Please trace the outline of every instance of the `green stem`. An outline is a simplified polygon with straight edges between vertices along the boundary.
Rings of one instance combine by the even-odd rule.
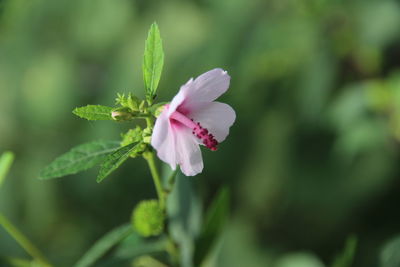
[[[172,189],[174,182],[175,184],[175,179],[177,172],[176,170],[171,174],[167,181],[170,188],[167,191],[163,188],[159,172],[157,167],[155,161],[154,151],[146,151],[143,156],[147,160],[153,179],[157,192],[159,199],[160,205],[163,210],[165,209],[166,199],[168,195]],[[170,256],[172,261],[175,263],[179,263],[179,250],[173,240],[168,231],[166,233],[168,237],[168,244],[166,250]],[[152,130],[154,123],[154,117],[147,117],[146,119],[147,127]]]
[[[174,186],[177,173],[178,169],[177,169],[173,171],[169,177],[167,181],[168,182],[169,190],[170,191],[172,191],[173,187]]]
[[[164,209],[165,207],[165,192],[163,188],[160,175],[157,167],[155,163],[154,155],[154,151],[147,151],[144,155],[144,157],[147,161],[150,169],[156,189],[160,204],[161,208]],[[154,118],[152,117],[147,117],[146,119],[147,127],[151,129],[153,128],[154,122]]]
[[[160,204],[161,208],[164,209],[165,207],[165,195],[161,180],[157,167],[155,163],[154,154],[154,152],[152,152],[148,151],[144,157],[147,161],[150,169],[156,189]]]
[[[170,235],[169,233],[168,236],[166,250],[169,253],[172,263],[174,263],[176,266],[179,262],[179,251],[177,246]]]
[[[151,129],[153,129],[154,123],[154,118],[152,116],[144,118],[146,119],[147,127]]]
[[[28,254],[32,256],[32,258],[42,265],[48,267],[52,266],[45,258],[42,254],[28,239],[28,238],[21,233],[5,216],[0,213],[0,224],[16,241]]]

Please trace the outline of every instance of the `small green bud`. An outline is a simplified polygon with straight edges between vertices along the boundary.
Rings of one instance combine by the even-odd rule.
[[[117,108],[112,111],[111,115],[113,119],[113,120],[120,121],[125,121],[133,119],[134,115],[132,113],[129,108]]]
[[[155,110],[154,114],[156,118],[157,117],[162,113],[162,112],[165,106],[164,105],[159,107]]]
[[[143,138],[143,142],[147,144],[150,144],[151,142],[151,136],[146,136]]]
[[[164,221],[165,217],[163,211],[160,206],[158,200],[144,200],[139,203],[135,208],[132,214],[131,222],[135,230],[141,235],[145,237],[156,236],[162,233],[164,228]]]
[[[127,133],[120,135],[122,136],[121,147],[126,146],[133,143],[137,142],[141,142],[143,139],[143,131],[139,126],[135,126],[137,127],[133,129],[129,129]],[[134,158],[135,157],[140,154],[146,149],[141,146],[137,147],[134,151],[133,150],[130,156]]]
[[[125,146],[135,142],[139,142],[142,138],[142,134],[143,130],[139,127],[141,126],[137,126],[133,129],[129,129],[125,134],[122,134],[122,139],[121,146]]]
[[[144,129],[142,134],[143,138],[143,142],[149,144],[150,144],[151,141],[152,129],[151,129],[148,127]]]
[[[144,100],[140,102],[142,103],[139,104],[139,111],[143,112],[145,107],[146,102]]]
[[[158,117],[160,115],[164,108],[167,103],[168,105],[168,102],[161,102],[156,104],[155,104],[148,108],[148,109],[152,115],[155,115],[153,116]]]
[[[134,111],[138,111],[139,110],[138,105],[139,107],[139,102],[140,100],[134,95],[130,93],[128,94],[127,103],[127,107],[128,107]]]
[[[126,106],[124,104],[126,103],[126,99],[125,94],[123,94],[117,93],[117,98],[115,100],[117,105],[118,104],[122,106]]]
[[[131,93],[130,92],[126,98],[124,94],[117,94],[116,103],[122,105],[120,106],[125,107],[130,109],[133,111],[138,111],[139,109],[139,104],[140,100],[133,94]]]

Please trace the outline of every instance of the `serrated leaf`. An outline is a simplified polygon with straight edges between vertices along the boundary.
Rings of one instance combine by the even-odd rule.
[[[126,146],[120,148],[111,154],[107,156],[107,157],[102,164],[99,173],[97,177],[97,182],[100,182],[116,169],[124,162],[128,159],[130,155],[138,146],[138,144],[133,143]]]
[[[0,158],[0,186],[1,186],[11,166],[14,159],[14,155],[12,152],[8,151],[7,151],[3,153]]]
[[[194,262],[195,266],[200,266],[201,262],[205,259],[215,242],[222,230],[228,217],[229,209],[229,191],[227,188],[223,188],[214,199],[212,203],[207,212],[206,216],[199,239],[196,242],[196,248],[194,256]]]
[[[83,144],[71,149],[70,151],[62,155],[57,158],[44,169],[41,171],[39,179],[45,179],[56,178],[86,170],[104,161],[109,154],[115,151],[119,148],[119,142],[115,141],[96,141],[84,144]]]
[[[85,106],[76,108],[73,110],[73,114],[74,114],[81,118],[89,120],[112,120],[112,118],[111,114],[113,109],[112,107],[97,105],[89,105]]]
[[[98,260],[108,252],[111,248],[119,243],[131,234],[133,230],[130,224],[126,224],[118,227],[113,230],[109,232],[98,240],[82,257],[74,266],[77,267],[84,267],[91,266]]]
[[[148,101],[152,102],[155,95],[156,91],[161,75],[164,62],[164,55],[162,45],[162,41],[160,35],[159,29],[156,23],[153,23],[150,28],[147,39],[145,43],[145,48],[143,64],[143,73],[144,81],[146,92],[146,97]]]

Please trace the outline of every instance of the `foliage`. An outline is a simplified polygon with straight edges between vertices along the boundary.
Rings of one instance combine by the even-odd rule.
[[[100,182],[105,178],[112,172],[122,165],[121,164],[127,160],[132,153],[137,153],[137,152],[140,148],[141,143],[137,144],[134,143],[127,145],[120,148],[113,152],[108,155],[107,156],[102,163],[99,173],[97,177],[97,182]]]
[[[7,174],[11,166],[14,159],[14,155],[12,152],[8,151],[6,152],[4,152],[0,157],[0,188],[4,181]]]
[[[156,90],[160,79],[163,66],[164,62],[164,56],[160,34],[157,24],[153,23],[150,28],[148,36],[146,41],[143,62],[143,74],[146,92],[146,98],[150,105],[151,104],[156,94]]]
[[[96,141],[80,145],[72,149],[68,152],[57,158],[51,163],[41,172],[40,177],[42,179],[56,178],[86,170],[99,164],[108,159],[109,155],[117,151],[119,146],[118,142],[112,141]]]
[[[395,237],[384,245],[381,252],[380,257],[380,266],[383,267],[392,267],[399,266],[400,262],[400,239],[399,237]]]
[[[118,244],[128,236],[132,233],[132,227],[129,225],[123,225],[114,229],[108,233],[96,242],[82,257],[74,266],[77,267],[84,267],[91,266],[103,256],[109,250],[114,246]]]
[[[335,259],[332,265],[332,267],[351,267],[353,264],[354,259],[357,245],[357,240],[355,236],[350,236],[346,241],[346,242],[345,246],[343,250]]]
[[[105,106],[97,105],[88,105],[86,106],[73,109],[73,113],[81,118],[83,118],[89,120],[111,120],[112,118],[111,114],[113,109],[113,108]]]

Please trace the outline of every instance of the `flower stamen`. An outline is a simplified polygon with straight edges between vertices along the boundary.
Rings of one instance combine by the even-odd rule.
[[[213,151],[216,151],[217,149],[218,142],[211,133],[209,133],[208,129],[202,127],[200,123],[188,118],[184,115],[181,113],[177,111],[176,111],[171,114],[170,118],[175,120],[179,122],[192,130],[192,134],[196,136],[198,139],[202,140],[202,143],[208,148]]]

